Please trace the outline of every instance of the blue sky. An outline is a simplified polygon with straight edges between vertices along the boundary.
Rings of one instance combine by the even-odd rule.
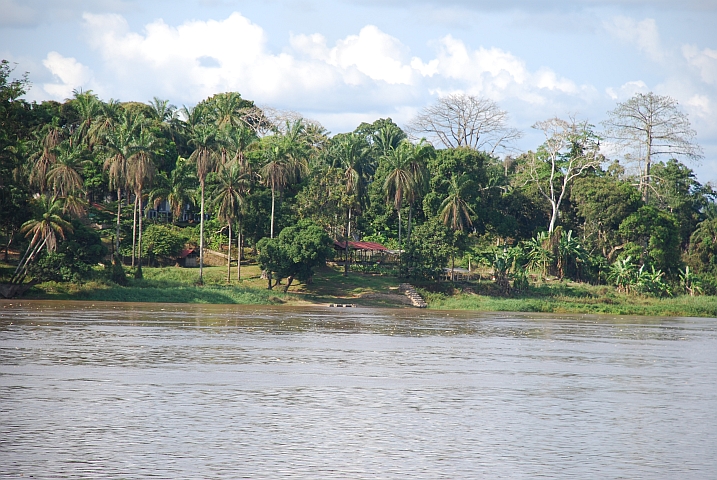
[[[178,105],[191,105],[216,92],[234,90],[261,105],[296,111],[320,122],[333,133],[351,130],[361,122],[389,116],[401,125],[443,93],[463,92],[491,98],[510,114],[511,125],[526,132],[517,147],[523,150],[534,148],[542,141],[531,125],[552,116],[576,116],[599,125],[609,110],[638,91],[673,96],[689,116],[705,155],[701,164],[690,164],[702,182],[717,182],[717,1],[620,0],[604,1],[582,0],[443,0],[268,0],[154,0],[0,0],[0,56],[17,63],[16,73],[28,71],[33,85],[27,96],[30,100],[66,99],[75,88],[91,89],[105,99],[147,101],[156,95]]]

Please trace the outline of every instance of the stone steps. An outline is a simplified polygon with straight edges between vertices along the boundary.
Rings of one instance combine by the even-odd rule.
[[[418,293],[412,285],[405,283],[399,284],[399,290],[404,292],[405,295],[410,299],[413,306],[420,308],[426,308],[427,304],[422,297]]]

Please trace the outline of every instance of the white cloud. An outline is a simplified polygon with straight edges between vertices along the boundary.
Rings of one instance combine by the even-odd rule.
[[[69,57],[65,57],[58,53],[53,51],[48,53],[47,57],[43,60],[43,64],[53,75],[60,82],[54,83],[47,83],[43,84],[43,90],[55,99],[60,100],[70,97],[74,89],[86,87],[92,78],[92,71],[87,67],[78,62],[75,58]]]
[[[711,101],[709,97],[705,95],[696,94],[689,98],[685,103],[689,108],[691,112],[705,119],[711,118],[712,114]]]
[[[702,81],[709,84],[717,84],[717,50],[706,48],[701,51],[694,45],[683,45],[682,52],[689,65],[699,71]]]
[[[142,34],[130,31],[125,20],[117,15],[84,15],[91,43],[102,55],[108,68],[121,79],[128,92],[152,89],[165,95],[187,102],[194,102],[220,91],[235,90],[250,98],[266,102],[283,101],[302,92],[323,93],[341,83],[342,76],[364,76],[358,68],[352,68],[348,73],[342,72],[325,60],[319,61],[324,54],[321,36],[297,39],[294,43],[312,58],[301,60],[287,53],[273,54],[267,50],[265,33],[262,28],[236,12],[224,20],[192,21],[173,27],[159,20],[147,25]],[[361,63],[361,54],[354,51],[355,63]],[[362,83],[360,78],[347,84]]]
[[[442,93],[449,93],[453,91],[462,91],[472,94],[489,97],[497,101],[509,98],[518,99],[534,105],[542,105],[549,104],[558,97],[566,95],[574,99],[577,97],[582,101],[591,96],[595,89],[589,85],[578,86],[572,80],[562,77],[548,67],[542,67],[535,71],[530,71],[524,61],[511,53],[495,47],[471,50],[460,40],[448,35],[438,42],[437,58],[425,63],[419,59],[413,59],[412,64],[422,75],[434,78],[436,84],[435,91]]]
[[[648,88],[645,82],[640,80],[638,81],[628,81],[616,90],[611,87],[607,88],[606,92],[609,97],[614,100],[622,101],[633,96],[638,93],[648,93]]]
[[[604,26],[611,35],[623,41],[636,45],[640,51],[644,53],[651,59],[658,62],[664,59],[665,53],[662,47],[656,22],[654,19],[648,18],[638,22],[631,18],[622,16],[617,16],[610,21],[604,23]]]
[[[147,92],[145,96],[161,95],[175,100],[192,103],[220,91],[237,90],[247,98],[292,109],[321,108],[324,112],[347,111],[366,111],[416,105],[421,97],[427,102],[429,93],[463,91],[497,100],[511,98],[537,105],[547,105],[562,95],[585,102],[594,92],[594,87],[577,84],[546,67],[531,72],[521,58],[498,48],[470,49],[460,40],[448,35],[437,42],[436,57],[426,60],[410,56],[409,47],[372,25],[364,26],[357,35],[349,35],[330,46],[323,35],[291,35],[290,48],[280,53],[269,52],[265,31],[237,12],[222,20],[192,21],[173,27],[160,20],[147,24],[141,33],[132,31],[123,17],[118,15],[97,15],[85,13],[84,18],[90,43],[102,56],[107,73],[123,90],[112,95],[137,98],[137,91]]]
[[[295,35],[291,37],[291,45],[299,53],[311,58],[342,69],[347,83],[354,84],[360,84],[364,79],[351,73],[353,69],[371,79],[385,82],[389,84],[412,84],[414,73],[411,67],[402,61],[407,52],[407,48],[400,43],[397,39],[381,31],[373,25],[367,25],[361,29],[358,35],[351,35],[337,42],[335,47],[330,49],[326,44],[326,40],[321,34],[305,35]]]

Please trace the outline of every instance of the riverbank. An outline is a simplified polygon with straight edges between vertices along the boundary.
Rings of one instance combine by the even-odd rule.
[[[286,294],[282,284],[269,291],[256,265],[242,267],[242,280],[236,280],[234,269],[231,283],[227,284],[226,267],[205,267],[204,286],[197,285],[199,270],[172,267],[143,269],[144,278],[140,280],[130,279],[127,286],[119,286],[107,281],[95,280],[82,283],[45,282],[34,287],[22,298],[32,299],[170,303],[238,304],[269,305],[284,304],[297,306],[336,303],[349,303],[367,307],[408,307],[407,298],[398,291],[399,279],[388,276],[354,273],[344,277],[339,269],[327,267],[319,271],[311,285],[293,283]],[[471,282],[451,289],[430,284],[416,285],[431,309],[560,313],[591,313],[625,315],[717,317],[717,296],[657,298],[620,294],[612,286],[596,286],[566,282],[545,283],[531,286],[527,292],[502,297],[493,291],[491,282]]]

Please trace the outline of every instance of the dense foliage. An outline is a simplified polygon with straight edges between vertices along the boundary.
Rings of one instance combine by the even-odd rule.
[[[601,131],[587,122],[550,119],[535,124],[545,135],[545,142],[530,152],[498,159],[495,152],[505,150],[502,142],[520,136],[503,122],[507,114],[500,111],[501,124],[493,131],[475,132],[452,145],[445,132],[434,131],[429,109],[421,113],[420,129],[437,143],[412,138],[389,118],[359,125],[354,131],[330,135],[321,125],[290,112],[263,111],[236,92],[216,94],[192,108],[179,109],[156,97],[150,104],[99,99],[92,91],[79,91],[64,102],[29,103],[21,97],[29,86],[25,76],[14,79],[11,65],[4,60],[0,66],[0,231],[5,252],[18,251],[20,264],[13,281],[21,281],[26,275],[63,280],[83,278],[95,264],[112,262],[112,278],[121,282],[127,265],[140,277],[142,264],[172,264],[184,248],[197,247],[203,266],[203,251],[238,243],[258,250],[260,262],[274,279],[309,281],[315,267],[330,257],[329,240],[376,240],[401,253],[397,272],[408,277],[435,280],[448,268],[473,265],[483,257],[503,287],[525,288],[527,275],[613,284],[622,290],[657,295],[710,293],[717,270],[717,212],[713,187],[699,183],[691,169],[679,160],[699,157],[699,147],[691,143],[692,138],[663,134],[663,144],[674,142],[680,149],[654,151],[635,166],[626,161],[635,156],[607,158],[600,152]],[[453,96],[436,106],[498,109],[493,102]],[[624,132],[615,129],[624,109],[613,110],[607,134],[618,140]],[[645,99],[676,109],[670,99],[650,94],[632,107],[646,108]]]

